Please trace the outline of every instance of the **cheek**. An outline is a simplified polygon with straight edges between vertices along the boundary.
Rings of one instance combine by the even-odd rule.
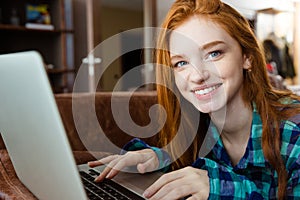
[[[226,79],[227,78],[232,78],[234,79],[239,77],[242,76],[243,72],[243,63],[238,61],[239,60],[233,60],[236,62],[229,62],[217,65],[222,67],[218,67],[216,72],[214,73],[218,73],[219,77]]]
[[[233,91],[239,90],[239,89],[243,84],[243,68],[240,64],[240,66],[236,65],[237,67],[234,69],[229,70],[225,72],[224,73],[222,79],[226,81],[225,82],[226,91],[230,93],[232,92],[236,93]]]
[[[185,77],[183,72],[177,72],[175,71],[174,73],[175,83],[178,89],[180,90],[185,88],[187,82],[186,75]]]
[[[188,92],[189,90],[188,81],[187,81],[182,73],[177,73],[176,75],[176,72],[174,76],[175,80],[175,83],[178,90],[181,95],[186,98],[189,92]]]
[[[181,94],[184,89],[185,87],[185,82],[184,82],[182,77],[178,76],[175,76],[175,84],[178,89],[180,92]]]

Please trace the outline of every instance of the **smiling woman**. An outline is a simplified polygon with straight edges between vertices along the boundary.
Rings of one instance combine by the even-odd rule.
[[[241,48],[237,41],[232,38],[226,31],[211,21],[195,16],[190,18],[173,32],[170,37],[170,46],[171,62],[175,70],[175,82],[179,90],[183,97],[193,104],[199,111],[206,113],[217,111],[227,104],[227,108],[236,107],[242,102],[240,94],[242,90],[243,73],[243,69],[247,69],[251,68],[249,58],[242,54]],[[174,52],[176,58],[174,60]]]
[[[185,197],[192,199],[300,199],[300,98],[289,91],[278,91],[273,88],[268,77],[263,51],[247,20],[233,8],[218,0],[177,0],[170,9],[165,19],[159,36],[155,53],[156,57],[156,75],[158,99],[159,104],[163,106],[162,114],[168,113],[166,122],[159,134],[160,138],[157,144],[160,148],[149,146],[137,138],[127,144],[124,150],[128,152],[120,156],[114,156],[90,163],[91,166],[107,164],[105,171],[97,180],[101,181],[104,177],[112,178],[121,170],[127,166],[136,166],[140,173],[169,168],[170,172],[164,175],[144,192],[144,196],[149,199],[179,199]]]

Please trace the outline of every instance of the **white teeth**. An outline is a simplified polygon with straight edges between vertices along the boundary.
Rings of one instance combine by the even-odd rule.
[[[212,87],[201,90],[199,90],[195,91],[195,94],[202,95],[208,94],[209,93],[217,88],[217,86],[212,86]]]

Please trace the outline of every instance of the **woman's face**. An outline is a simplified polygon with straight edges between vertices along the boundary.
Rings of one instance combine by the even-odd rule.
[[[241,48],[237,41],[231,37],[228,33],[217,24],[204,18],[194,16],[190,18],[172,32],[170,39],[170,48],[171,62],[174,67],[175,82],[182,95],[200,111],[206,113],[217,111],[232,103],[241,102],[241,93],[243,81],[243,69],[250,69],[250,62],[242,53]]]

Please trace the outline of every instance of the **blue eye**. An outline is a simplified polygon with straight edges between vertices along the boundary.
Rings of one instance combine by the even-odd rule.
[[[188,62],[184,61],[180,61],[178,62],[173,66],[176,67],[181,67],[188,64]]]
[[[209,53],[208,57],[209,61],[211,59],[213,59],[219,56],[221,53],[220,51],[214,51],[210,53]]]

